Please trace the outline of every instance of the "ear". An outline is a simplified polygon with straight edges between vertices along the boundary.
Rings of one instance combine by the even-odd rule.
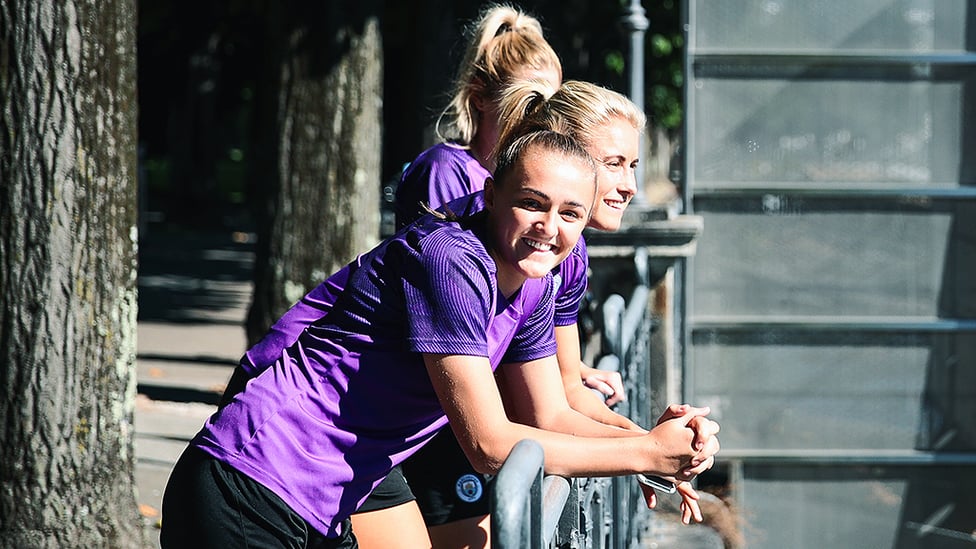
[[[484,188],[484,194],[485,210],[491,211],[494,207],[494,182],[492,178],[488,177],[485,181]]]
[[[471,102],[478,111],[479,112],[486,112],[491,110],[491,97],[488,96],[488,92],[485,88],[480,79],[476,79],[472,84],[471,97]]]
[[[483,92],[474,92],[471,96],[471,101],[475,108],[479,113],[484,113],[490,110],[492,106],[491,101]]]

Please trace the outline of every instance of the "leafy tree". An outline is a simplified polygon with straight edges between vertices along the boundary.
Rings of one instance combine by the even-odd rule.
[[[137,547],[146,544],[134,492],[133,418],[135,389],[136,271],[136,184],[135,5],[131,0],[0,0],[0,253],[0,547]]]

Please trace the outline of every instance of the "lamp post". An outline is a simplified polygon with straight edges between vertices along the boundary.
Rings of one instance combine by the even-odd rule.
[[[630,41],[629,50],[629,74],[630,98],[641,110],[646,112],[644,98],[644,44],[645,32],[649,27],[649,21],[641,4],[640,0],[631,0],[627,12],[622,19],[623,26],[629,34]],[[637,193],[633,201],[642,206],[645,202],[644,163],[639,163],[636,171]],[[640,150],[643,157],[644,141],[646,137],[641,135]]]

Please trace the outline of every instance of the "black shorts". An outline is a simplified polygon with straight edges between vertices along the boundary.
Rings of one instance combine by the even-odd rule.
[[[489,492],[493,477],[476,472],[470,464],[450,427],[445,427],[428,443],[401,465],[405,477],[410,489],[416,497],[418,505],[428,526],[434,526],[469,518],[482,516],[490,514]]]
[[[184,452],[173,469],[163,496],[160,544],[163,549],[218,547],[314,547],[318,549],[356,549],[358,545],[348,519],[344,521],[341,536],[330,538],[316,531],[275,494],[249,477],[190,445]]]
[[[407,483],[400,467],[398,466],[391,471],[387,476],[372,492],[363,504],[357,509],[356,513],[361,513],[390,508],[406,503],[415,499],[414,495]]]

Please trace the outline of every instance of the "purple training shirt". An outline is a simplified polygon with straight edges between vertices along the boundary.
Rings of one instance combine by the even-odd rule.
[[[449,143],[439,143],[421,153],[404,171],[397,189],[395,206],[397,227],[401,227],[414,221],[425,213],[422,204],[427,204],[433,209],[448,209],[457,214],[467,214],[482,210],[484,206],[483,190],[485,180],[491,175],[465,147]],[[588,257],[585,242],[582,236],[573,251],[556,270],[557,289],[554,322],[556,326],[566,326],[577,322],[579,308],[587,288]]]
[[[388,472],[431,438],[447,421],[426,371],[422,353],[464,354],[487,357],[493,369],[503,362],[525,362],[554,354],[552,276],[527,280],[520,291],[507,300],[497,292],[495,265],[478,230],[428,217],[390,238],[324,283],[319,303],[334,302],[306,327],[270,366],[248,382],[245,389],[211,417],[191,443],[272,490],[309,523],[328,536],[338,535],[343,520],[353,513]]]
[[[431,147],[420,154],[404,171],[396,191],[395,204],[396,225],[399,229],[426,214],[424,204],[435,210],[454,200],[484,189],[485,180],[492,175],[471,153],[469,149],[456,144],[441,143]]]

